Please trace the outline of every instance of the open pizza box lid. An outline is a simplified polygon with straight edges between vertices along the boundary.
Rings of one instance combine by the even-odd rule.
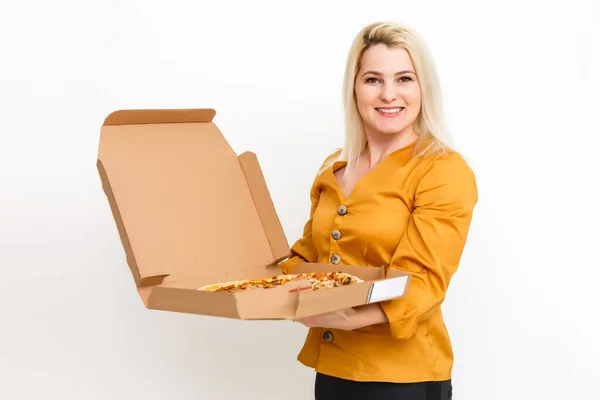
[[[97,166],[102,182],[136,287],[146,307],[150,309],[243,319],[292,319],[399,297],[405,292],[410,276],[399,271],[390,271],[386,279],[384,268],[371,268],[302,263],[293,272],[343,271],[356,275],[366,282],[318,291],[301,290],[308,283],[304,281],[293,282],[277,288],[234,293],[198,291],[204,285],[235,280],[254,279],[282,274],[277,263],[290,255],[290,248],[273,204],[256,156],[249,151],[237,156],[213,121],[216,112],[211,109],[179,109],[175,110],[124,110],[111,113],[101,127]]]

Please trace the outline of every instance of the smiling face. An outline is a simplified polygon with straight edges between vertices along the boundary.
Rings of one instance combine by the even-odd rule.
[[[421,90],[410,55],[405,49],[397,47],[392,48],[379,44],[369,48],[364,52],[360,62],[360,68],[355,80],[355,93],[358,110],[363,120],[366,133],[369,139],[380,135],[415,135],[413,128],[414,123],[421,109]]]

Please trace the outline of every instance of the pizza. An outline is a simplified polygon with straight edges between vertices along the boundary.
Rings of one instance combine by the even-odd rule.
[[[312,290],[319,290],[353,284],[363,282],[360,278],[343,272],[316,272],[312,273],[303,273],[274,276],[269,278],[251,279],[226,282],[218,283],[204,286],[198,289],[203,291],[224,292],[232,293],[245,291],[251,289],[266,289],[280,287],[290,282],[299,280],[306,279],[310,282]]]

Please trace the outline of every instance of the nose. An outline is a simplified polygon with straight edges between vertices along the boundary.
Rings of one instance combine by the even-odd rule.
[[[382,87],[380,97],[382,101],[387,102],[392,102],[396,99],[396,95],[394,85],[387,83],[385,83]]]

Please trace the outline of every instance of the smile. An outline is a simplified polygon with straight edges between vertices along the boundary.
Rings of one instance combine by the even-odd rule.
[[[387,116],[394,116],[398,114],[403,110],[404,110],[404,107],[397,107],[395,108],[376,108],[376,109],[379,113],[384,115]]]

